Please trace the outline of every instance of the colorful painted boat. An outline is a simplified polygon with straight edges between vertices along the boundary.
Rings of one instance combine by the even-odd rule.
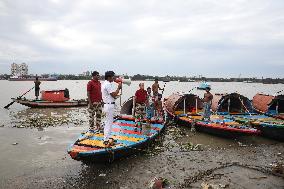
[[[134,115],[133,104],[133,97],[131,97],[126,101],[124,102],[122,106],[120,111],[120,115],[128,115],[128,120],[129,118],[129,116],[133,116]],[[153,122],[164,122],[164,118],[162,117],[154,117],[150,120]],[[146,119],[143,120],[146,121]]]
[[[196,128],[199,132],[200,131],[220,136],[228,138],[236,138],[241,136],[250,135],[259,135],[261,132],[253,127],[238,123],[239,122],[232,120],[234,119],[229,119],[224,116],[220,115],[213,115],[210,117],[210,121],[198,121],[194,124],[196,124]]]
[[[174,119],[176,119],[177,122],[179,117],[184,114],[189,115],[198,115],[198,113],[202,111],[203,105],[203,104],[200,98],[197,96],[193,94],[185,94],[175,93],[164,99],[164,108],[169,118]]]
[[[284,119],[284,95],[279,95],[275,96],[262,94],[256,94],[253,98],[252,103],[253,101],[253,106],[256,111],[263,114],[281,119]]]
[[[202,101],[196,96],[192,94],[183,95],[179,94],[170,95],[164,103],[164,107],[169,117],[174,119],[178,124],[184,125],[190,127],[195,125],[196,130],[201,132],[205,132],[207,133],[230,138],[234,138],[245,135],[257,135],[261,133],[258,130],[244,125],[237,122],[232,119],[228,119],[221,115],[214,115],[210,117],[210,121],[205,121],[201,119],[203,119],[202,112]]]
[[[88,104],[89,103],[85,100],[71,100],[60,102],[49,101],[41,100],[34,100],[22,98],[21,99],[13,98],[11,99],[16,102],[25,106],[27,106],[33,108],[61,108],[78,107],[87,106]]]
[[[263,136],[269,138],[281,141],[284,141],[284,120],[271,117],[264,115],[255,115],[251,114],[253,115],[236,115],[232,118],[236,121],[240,123],[249,124],[247,125],[252,125],[260,130]]]
[[[134,153],[140,152],[144,148],[150,143],[154,141],[162,131],[164,128],[164,124],[161,122],[153,122],[149,125],[145,125],[144,122],[138,129],[135,125],[134,118],[131,116],[123,116],[116,119],[113,124],[112,133],[111,137],[116,140],[115,145],[105,149],[103,142],[103,133],[98,131],[90,131],[81,134],[74,144],[69,147],[68,152],[73,159],[78,160],[84,161],[105,162],[111,162],[118,159],[128,156]]]

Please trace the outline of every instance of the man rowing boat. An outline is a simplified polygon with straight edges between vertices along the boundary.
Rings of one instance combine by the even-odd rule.
[[[35,82],[34,80],[35,88],[35,92],[36,100],[38,100],[38,98],[40,90],[40,86],[41,82],[39,80],[37,76]]]

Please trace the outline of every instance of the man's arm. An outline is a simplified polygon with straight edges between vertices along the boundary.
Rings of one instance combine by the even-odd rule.
[[[120,96],[118,95],[120,90],[122,86],[122,83],[119,83],[117,88],[115,92],[110,93],[110,94],[113,98],[117,98],[115,97]]]
[[[87,91],[88,102],[91,107],[92,105],[90,95],[90,91]]]
[[[91,94],[90,96],[91,86],[90,81],[87,85],[87,92],[88,102],[91,107],[92,105],[91,100],[91,96],[90,98]]]

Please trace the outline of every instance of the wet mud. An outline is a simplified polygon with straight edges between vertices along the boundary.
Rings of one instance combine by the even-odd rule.
[[[274,170],[275,165],[281,165],[284,161],[284,144],[260,137],[246,137],[237,139],[226,139],[196,132],[191,132],[189,128],[177,126],[172,121],[159,138],[145,149],[130,157],[113,162],[101,164],[81,162],[72,160],[66,152],[68,145],[72,143],[81,132],[87,129],[86,118],[81,116],[79,124],[70,122],[64,123],[56,121],[57,114],[45,116],[52,117],[53,122],[52,127],[44,126],[39,131],[37,126],[28,126],[24,128],[13,127],[13,123],[0,128],[1,148],[1,159],[0,188],[85,188],[100,188],[105,189],[109,188],[120,189],[149,188],[151,179],[162,177],[168,180],[168,188],[248,188],[252,189],[263,188],[284,188],[283,174]],[[79,119],[77,114],[81,114],[83,110],[65,113],[67,120]],[[41,120],[34,121],[41,124],[47,122],[39,116],[34,118]]]

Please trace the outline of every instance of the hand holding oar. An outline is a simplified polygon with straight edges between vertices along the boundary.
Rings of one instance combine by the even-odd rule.
[[[33,89],[35,88],[33,87],[26,92],[20,96],[18,97],[21,98]],[[15,101],[14,101],[10,103],[4,107],[6,109],[10,107],[11,105],[15,103]]]

